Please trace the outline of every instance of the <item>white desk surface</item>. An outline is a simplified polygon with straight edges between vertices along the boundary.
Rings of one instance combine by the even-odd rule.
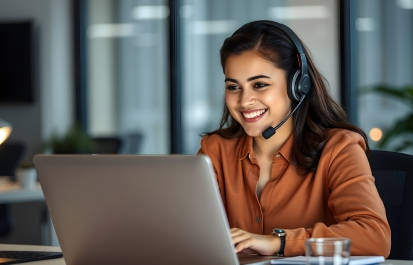
[[[19,183],[10,181],[8,177],[0,176],[0,203],[12,203],[25,202],[40,201],[44,201],[44,196],[41,187],[38,182],[35,187],[31,189],[24,189],[20,187]]]
[[[1,244],[0,245],[0,250],[25,251],[61,251],[60,247],[45,246],[23,245]],[[66,265],[66,264],[63,258],[57,258],[59,259],[54,259],[34,262],[28,263],[26,264],[47,265]],[[381,264],[403,265],[413,265],[413,261],[405,260],[387,260]],[[261,263],[260,261],[260,264],[270,264],[270,260],[269,259],[264,257],[264,259],[268,262]]]

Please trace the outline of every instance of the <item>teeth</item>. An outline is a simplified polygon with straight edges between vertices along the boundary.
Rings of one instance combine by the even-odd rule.
[[[259,116],[265,112],[265,110],[259,110],[261,111],[257,111],[250,113],[243,113],[243,115],[247,118],[253,118]]]

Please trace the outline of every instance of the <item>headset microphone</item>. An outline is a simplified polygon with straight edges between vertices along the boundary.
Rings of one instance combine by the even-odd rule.
[[[273,127],[269,127],[265,130],[262,132],[262,136],[266,139],[268,139],[276,133],[276,130],[278,130],[291,116],[298,108],[303,101],[306,95],[307,94],[303,94],[297,105],[290,114],[287,115],[277,126]]]

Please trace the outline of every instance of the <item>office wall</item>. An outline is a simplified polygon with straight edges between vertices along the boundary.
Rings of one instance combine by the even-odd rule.
[[[12,124],[13,130],[10,140],[22,140],[28,143],[29,149],[26,159],[31,159],[33,155],[42,151],[42,143],[49,138],[54,131],[61,134],[65,132],[73,121],[73,112],[72,51],[72,22],[70,0],[0,0],[0,21],[31,19],[34,23],[34,62],[35,102],[26,104],[4,103],[0,104],[0,117]]]

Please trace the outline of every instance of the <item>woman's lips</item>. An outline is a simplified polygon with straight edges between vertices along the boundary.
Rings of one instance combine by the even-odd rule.
[[[259,110],[245,111],[241,112],[241,115],[244,120],[244,121],[249,122],[255,122],[261,119],[267,111],[267,109],[263,109]]]

